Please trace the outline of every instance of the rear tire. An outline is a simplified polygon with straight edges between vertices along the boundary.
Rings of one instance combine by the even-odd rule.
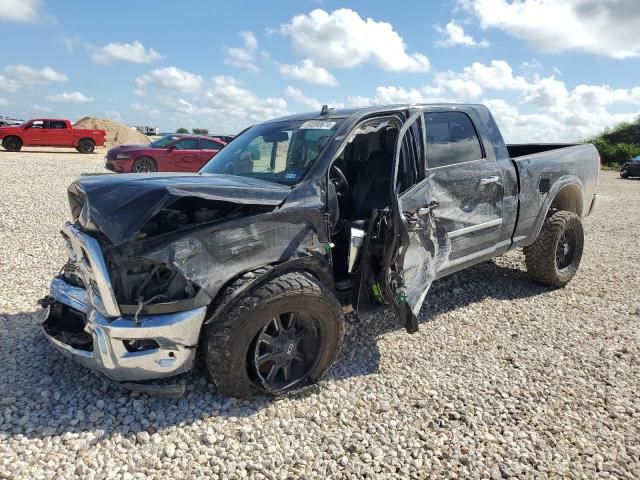
[[[89,154],[94,152],[95,150],[95,144],[92,140],[88,139],[81,139],[76,148],[80,153]]]
[[[133,162],[132,169],[132,173],[148,173],[157,172],[157,165],[154,159],[150,157],[140,157]]]
[[[12,152],[16,152],[20,151],[23,145],[23,143],[20,138],[16,137],[8,137],[3,140],[3,147],[8,151]]]
[[[204,340],[203,344],[208,372],[220,392],[235,397],[246,398],[261,394],[280,395],[316,382],[332,364],[338,353],[344,333],[345,325],[341,307],[335,296],[308,272],[288,272],[252,288],[240,296],[224,314],[205,325]],[[247,274],[236,281],[222,293],[222,298],[233,298],[233,293],[255,280],[255,275]]]
[[[584,241],[584,234],[580,218],[575,213],[567,211],[558,211],[546,219],[541,231],[534,243],[524,249],[527,271],[534,280],[545,285],[559,287],[565,286],[573,277],[577,271],[582,257]]]

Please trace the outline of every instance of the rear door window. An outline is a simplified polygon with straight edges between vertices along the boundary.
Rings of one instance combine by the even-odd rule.
[[[427,144],[426,148],[428,168],[436,168],[468,162],[484,158],[483,152],[479,138],[471,120],[464,112],[425,112]]]
[[[201,149],[206,150],[218,150],[222,148],[221,144],[211,140],[201,140]]]
[[[62,120],[50,120],[49,123],[49,127],[47,128],[54,129],[66,129],[66,122]]]
[[[174,148],[178,150],[198,150],[199,148],[199,140],[197,139],[182,139],[176,143]]]

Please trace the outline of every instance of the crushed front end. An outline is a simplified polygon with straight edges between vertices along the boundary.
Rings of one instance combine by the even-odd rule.
[[[178,273],[170,271],[162,265],[143,264],[115,267],[106,263],[100,243],[97,238],[82,231],[80,226],[68,223],[61,232],[65,240],[69,259],[59,275],[52,280],[49,295],[39,302],[48,310],[43,326],[45,336],[63,354],[117,382],[139,382],[174,376],[190,370],[194,363],[200,330],[205,318],[209,297],[192,285]],[[117,282],[115,287],[111,280],[115,275]],[[133,297],[133,302],[125,301]]]

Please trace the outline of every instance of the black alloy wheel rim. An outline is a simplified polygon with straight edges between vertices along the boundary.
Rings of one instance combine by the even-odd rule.
[[[258,333],[255,337],[248,352],[247,361],[249,376],[258,388],[271,393],[275,393],[286,390],[306,378],[317,362],[321,349],[322,338],[318,326],[318,321],[310,315],[300,312],[289,312],[274,316]]]
[[[19,145],[18,141],[14,139],[9,139],[6,144],[7,150],[17,150]]]
[[[153,172],[154,170],[150,160],[146,159],[141,159],[136,162],[135,167],[135,173]]]
[[[556,248],[556,267],[562,272],[571,266],[574,261],[577,243],[577,237],[576,233],[573,229],[569,228],[563,232],[558,241]]]
[[[91,147],[87,142],[83,142],[80,146],[80,151],[81,149],[82,153],[89,153]]]

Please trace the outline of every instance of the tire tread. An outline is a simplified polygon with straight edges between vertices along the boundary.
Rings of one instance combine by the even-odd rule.
[[[218,306],[227,307],[215,310],[224,312],[205,326],[204,350],[207,368],[210,376],[220,392],[226,395],[248,397],[256,393],[255,389],[248,389],[239,382],[239,375],[233,371],[231,344],[230,340],[237,330],[237,326],[245,316],[257,309],[260,305],[274,297],[281,299],[302,295],[310,297],[310,301],[318,301],[328,303],[338,321],[338,338],[337,347],[326,367],[319,376],[331,365],[340,348],[345,331],[345,325],[341,307],[335,296],[314,277],[310,273],[302,271],[293,271],[285,273],[253,287],[248,291],[238,297],[237,292],[267,273],[272,267],[264,267],[240,276],[222,292]]]
[[[568,225],[576,222],[580,225],[580,219],[575,213],[567,211],[558,211],[547,217],[539,234],[535,241],[530,245],[524,248],[525,260],[528,273],[533,279],[542,284],[557,287],[561,287],[567,284],[571,279],[577,269],[577,264],[570,276],[561,276],[557,270],[555,261],[555,254],[557,238]],[[582,231],[580,233],[578,241],[580,243],[577,262],[579,264],[582,253],[582,241],[583,243]]]

